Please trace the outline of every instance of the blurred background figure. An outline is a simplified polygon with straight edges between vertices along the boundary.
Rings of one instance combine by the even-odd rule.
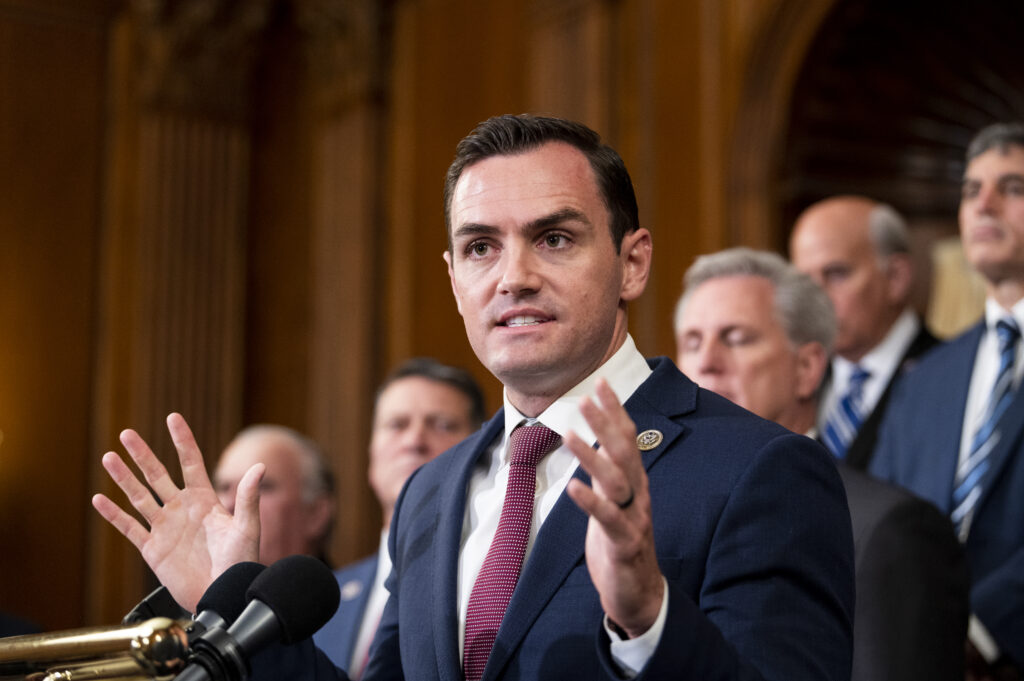
[[[827,296],[814,282],[773,253],[737,248],[698,258],[685,275],[685,290],[676,307],[677,364],[689,378],[763,417],[798,432],[816,436],[817,397],[836,330],[835,318]],[[853,681],[956,681],[964,678],[963,640],[968,620],[966,562],[948,519],[928,503],[890,485],[878,481],[839,462],[839,468],[847,494],[854,533],[856,590]]]
[[[370,446],[369,482],[381,505],[383,517],[381,540],[377,554],[335,571],[341,591],[341,602],[336,616],[314,636],[314,642],[340,667],[347,670],[352,678],[359,678],[368,659],[369,649],[388,595],[383,583],[392,568],[387,548],[388,531],[395,503],[406,480],[420,465],[434,458],[475,431],[486,417],[483,394],[469,372],[426,358],[416,358],[403,363],[386,378],[377,393]]]
[[[971,569],[971,617],[968,657],[973,679],[1024,679],[1024,420],[1024,396],[1019,388],[1024,367],[1020,337],[1024,319],[1024,123],[995,124],[979,131],[967,148],[959,216],[961,242],[968,261],[985,279],[987,297],[982,321],[923,359],[896,392],[883,423],[871,472],[923,496],[949,515],[964,546]]]
[[[907,228],[903,218],[890,206],[859,196],[836,196],[813,204],[798,217],[790,241],[790,257],[797,269],[810,275],[826,292],[834,307],[837,323],[834,353],[826,380],[817,422],[819,434],[827,448],[854,468],[866,469],[875,446],[878,428],[894,384],[922,353],[938,343],[909,305],[913,276]]]
[[[330,565],[326,551],[334,521],[334,478],[320,447],[310,439],[285,426],[264,424],[247,427],[235,437],[221,455],[213,475],[213,482],[221,503],[233,513],[237,486],[243,475],[252,465],[262,462],[267,468],[261,483],[260,508],[261,531],[259,562],[269,565],[288,555],[305,554],[317,557]]]

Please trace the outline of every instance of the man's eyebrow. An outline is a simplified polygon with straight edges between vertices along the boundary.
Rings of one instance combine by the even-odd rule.
[[[572,208],[564,208],[531,221],[524,228],[529,231],[537,231],[567,222],[574,221],[590,225],[590,221],[583,212]],[[496,226],[470,222],[459,225],[453,232],[453,239],[457,239],[493,235],[500,231]]]
[[[453,233],[453,239],[465,238],[489,235],[495,234],[499,231],[497,227],[476,223],[464,223],[456,228]]]
[[[534,231],[550,227],[567,222],[574,221],[586,224],[590,224],[590,220],[581,211],[571,208],[564,208],[532,221],[526,226]]]

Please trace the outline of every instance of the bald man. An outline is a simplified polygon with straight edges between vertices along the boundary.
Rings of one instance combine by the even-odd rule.
[[[334,520],[334,490],[333,477],[318,446],[308,438],[284,426],[263,424],[247,427],[238,434],[223,452],[214,473],[214,485],[221,503],[233,514],[237,487],[245,472],[256,463],[263,463],[267,468],[261,484],[260,509],[261,527],[259,557],[261,563],[269,565],[286,556],[297,554],[313,555],[327,562],[327,547]]]
[[[834,307],[838,324],[833,356],[816,422],[824,444],[834,455],[856,469],[866,470],[876,444],[878,428],[895,381],[925,352],[938,342],[908,305],[913,275],[906,224],[894,208],[861,196],[837,196],[815,203],[804,211],[797,220],[790,241],[790,259],[799,270],[811,276],[826,292]]]

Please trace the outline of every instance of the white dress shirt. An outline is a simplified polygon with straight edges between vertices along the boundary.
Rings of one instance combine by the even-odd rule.
[[[1009,315],[1015,319],[1019,327],[1024,329],[1024,299],[1016,303],[1009,312],[991,298],[987,298],[985,305],[985,329],[979,343],[967,395],[959,451],[958,467],[963,464],[969,454],[970,445],[976,431],[980,426],[999,367],[999,343],[996,327],[997,321]],[[982,622],[973,613],[969,620],[968,637],[986,660],[992,662],[1000,656],[1000,649]],[[1024,362],[1022,358],[1024,343],[1018,342],[1014,367],[1013,388],[1017,389],[1024,374]]]
[[[506,491],[509,468],[509,435],[515,427],[527,419],[509,402],[507,392],[504,397],[505,432],[481,458],[469,482],[458,569],[458,606],[460,659],[464,651],[466,619],[470,593],[496,531]],[[632,338],[628,336],[613,356],[593,373],[549,406],[536,420],[562,436],[572,431],[588,442],[596,442],[596,437],[578,410],[581,398],[594,395],[597,379],[604,377],[620,402],[624,403],[652,372],[646,361],[636,348]],[[528,560],[538,531],[573,475],[579,463],[575,455],[562,444],[538,463],[533,519],[523,564]],[[620,642],[613,632],[611,654],[627,674],[635,674],[650,657],[660,637],[667,610],[667,589],[659,620],[644,636]]]
[[[966,400],[959,454],[959,465],[964,462],[969,453],[970,444],[975,432],[980,426],[999,367],[999,343],[996,327],[998,321],[1007,316],[1013,316],[1020,328],[1024,329],[1024,299],[1015,304],[1009,312],[992,299],[988,298],[985,305],[985,316],[986,328],[979,343]],[[1024,343],[1018,343],[1014,367],[1013,388],[1019,387],[1024,371],[1024,362],[1021,357],[1024,352]]]
[[[382,533],[378,549],[378,557],[377,568],[364,611],[348,668],[350,678],[355,679],[360,679],[368,658],[369,650],[379,625],[383,610],[389,596],[389,592],[385,587],[385,582],[391,571],[392,565],[388,548],[388,530],[384,529]]]
[[[864,381],[861,394],[862,414],[864,419],[871,414],[899,367],[901,360],[919,332],[921,325],[917,315],[908,308],[896,320],[883,340],[856,363],[850,361],[837,355],[832,359],[830,380],[820,405],[818,416],[819,427],[823,429],[828,416],[832,414],[837,404],[848,392],[850,379],[855,367],[859,366],[870,373],[870,377]]]

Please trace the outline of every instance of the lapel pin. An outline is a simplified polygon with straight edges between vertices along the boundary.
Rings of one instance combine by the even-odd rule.
[[[350,580],[343,585],[341,589],[341,601],[348,601],[357,597],[361,592],[363,587],[361,582],[357,580]]]
[[[660,445],[663,439],[663,434],[657,430],[645,430],[637,436],[637,445],[640,451],[650,451]]]

